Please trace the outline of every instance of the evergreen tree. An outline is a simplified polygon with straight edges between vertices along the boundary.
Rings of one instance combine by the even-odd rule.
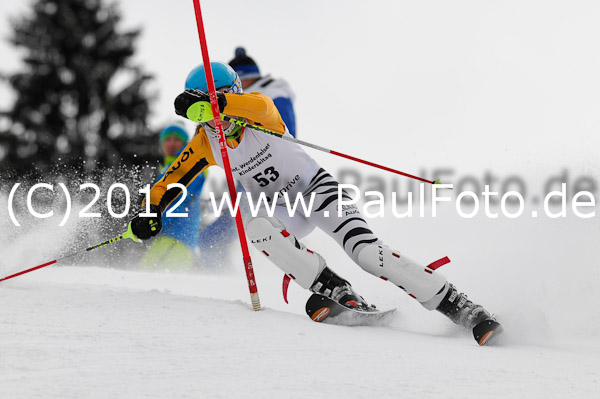
[[[24,53],[22,70],[8,77],[8,82],[17,95],[12,109],[2,112],[6,122],[4,130],[0,132],[0,163],[2,167],[21,170],[35,168],[42,173],[55,165],[64,165],[74,169],[89,171],[99,166],[139,163],[156,157],[156,133],[149,131],[146,121],[150,110],[146,85],[151,77],[131,62],[140,30],[123,31],[118,28],[121,18],[115,4],[107,4],[102,0],[35,0],[31,12],[11,22],[15,31],[9,41]]]

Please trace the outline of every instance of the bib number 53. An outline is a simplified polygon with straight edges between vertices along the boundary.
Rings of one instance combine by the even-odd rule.
[[[275,181],[279,178],[280,175],[273,166],[267,168],[261,173],[255,174],[257,175],[252,176],[254,180],[258,182],[260,187],[264,187],[268,185],[270,182],[274,182]]]

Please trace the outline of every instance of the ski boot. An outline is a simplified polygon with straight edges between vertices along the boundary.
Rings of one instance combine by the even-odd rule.
[[[326,266],[309,290],[313,292],[327,297],[347,308],[365,311],[371,311],[375,309],[375,305],[370,305],[359,295],[355,292],[348,281],[339,276],[329,268]]]
[[[488,311],[487,311],[480,305],[474,303],[463,293],[458,292],[456,288],[450,283],[449,288],[445,296],[436,310],[442,313],[455,323],[468,329],[472,329],[473,334],[475,339],[479,345],[484,345],[489,342],[492,338],[502,332],[503,328]]]

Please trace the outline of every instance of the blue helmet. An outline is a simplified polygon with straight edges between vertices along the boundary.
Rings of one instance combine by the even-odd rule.
[[[240,79],[237,73],[227,64],[220,62],[211,62],[211,67],[215,84],[215,89],[230,93],[242,93],[243,91]],[[205,70],[203,65],[199,65],[192,70],[187,76],[185,84],[185,89],[196,89],[206,93],[208,90],[205,74]]]

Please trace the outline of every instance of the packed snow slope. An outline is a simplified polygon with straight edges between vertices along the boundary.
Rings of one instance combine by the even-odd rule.
[[[365,398],[406,397],[433,398],[530,397],[534,398],[595,397],[599,389],[600,323],[596,307],[600,296],[594,288],[599,276],[591,248],[598,239],[598,227],[578,220],[538,220],[534,223],[508,220],[464,220],[447,217],[436,219],[372,220],[373,228],[390,244],[424,263],[448,254],[453,262],[440,269],[453,283],[498,315],[507,329],[500,346],[479,348],[473,339],[436,313],[427,311],[395,287],[359,270],[321,233],[315,233],[304,242],[324,254],[332,267],[349,279],[364,297],[381,308],[398,307],[395,317],[385,326],[348,327],[313,323],[302,311],[308,294],[292,283],[287,306],[281,298],[281,272],[253,250],[257,280],[264,310],[253,313],[238,252],[233,254],[234,268],[224,273],[177,274],[119,270],[103,267],[49,267],[0,284],[0,398],[103,398],[108,397],[181,398],[216,397]],[[58,238],[48,237],[35,248],[16,238],[3,252],[1,272],[3,276],[19,269],[17,259],[28,259],[22,269],[46,260]]]

